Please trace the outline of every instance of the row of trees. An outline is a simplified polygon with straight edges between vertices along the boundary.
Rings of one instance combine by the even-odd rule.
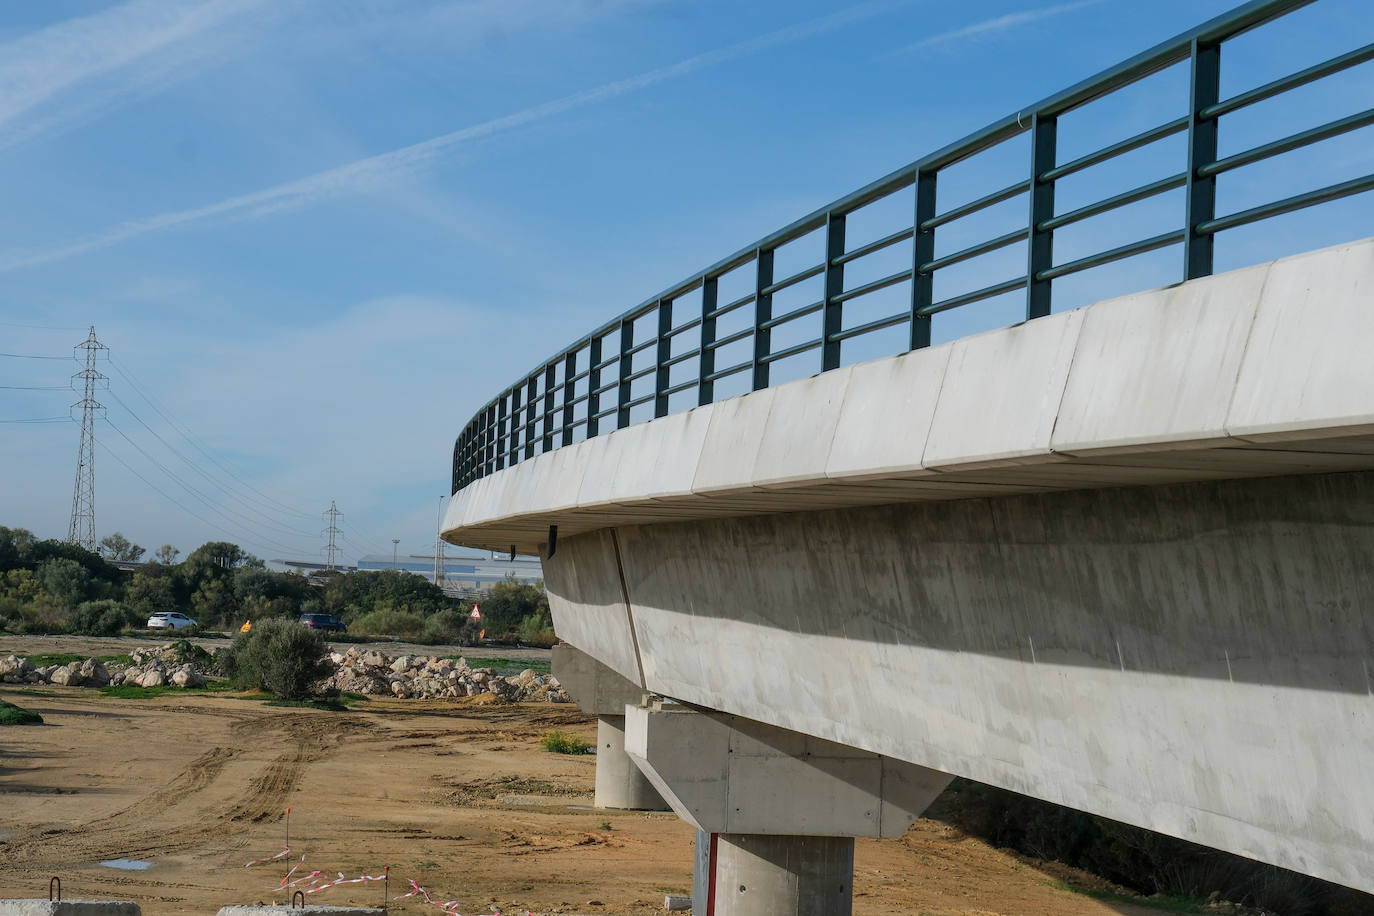
[[[470,620],[471,600],[455,599],[421,576],[395,571],[340,573],[311,578],[267,570],[261,560],[229,542],[207,542],[177,563],[178,551],[167,544],[155,552],[153,560],[126,572],[114,562],[136,563],[147,551],[117,533],[104,538],[97,553],[57,540],[41,540],[25,529],[0,527],[0,630],[39,633],[74,632],[106,635],[141,626],[156,610],[180,610],[195,618],[204,629],[231,629],[246,620],[297,616],[303,613],[326,612],[342,617],[355,635],[394,635],[436,643],[471,643],[483,626],[489,637],[551,643],[553,628],[543,588],[510,580],[494,586],[481,598],[482,624]]]

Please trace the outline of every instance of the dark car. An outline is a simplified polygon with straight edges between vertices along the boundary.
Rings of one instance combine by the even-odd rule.
[[[346,626],[343,621],[334,615],[315,613],[311,613],[300,616],[300,622],[305,625],[314,629],[337,632],[346,632]]]

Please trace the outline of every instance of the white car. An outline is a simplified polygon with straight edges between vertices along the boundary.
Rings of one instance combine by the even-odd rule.
[[[184,628],[198,626],[197,621],[179,612],[169,611],[154,613],[147,621],[147,629],[168,629],[179,630]]]

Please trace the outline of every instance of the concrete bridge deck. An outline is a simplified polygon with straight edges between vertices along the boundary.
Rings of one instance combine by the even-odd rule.
[[[1374,468],[1374,240],[1367,240],[1129,296],[898,356],[843,368],[616,431],[550,452],[478,480],[455,494],[442,527],[453,543],[534,554],[556,524],[562,537],[613,526],[893,503]]]

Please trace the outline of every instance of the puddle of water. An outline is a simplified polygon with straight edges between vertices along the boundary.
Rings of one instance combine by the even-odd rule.
[[[587,806],[569,805],[566,807],[570,810],[587,811],[592,811],[597,809]]]
[[[118,858],[99,862],[103,866],[123,870],[140,871],[148,869],[152,863],[145,861],[122,858]]]

